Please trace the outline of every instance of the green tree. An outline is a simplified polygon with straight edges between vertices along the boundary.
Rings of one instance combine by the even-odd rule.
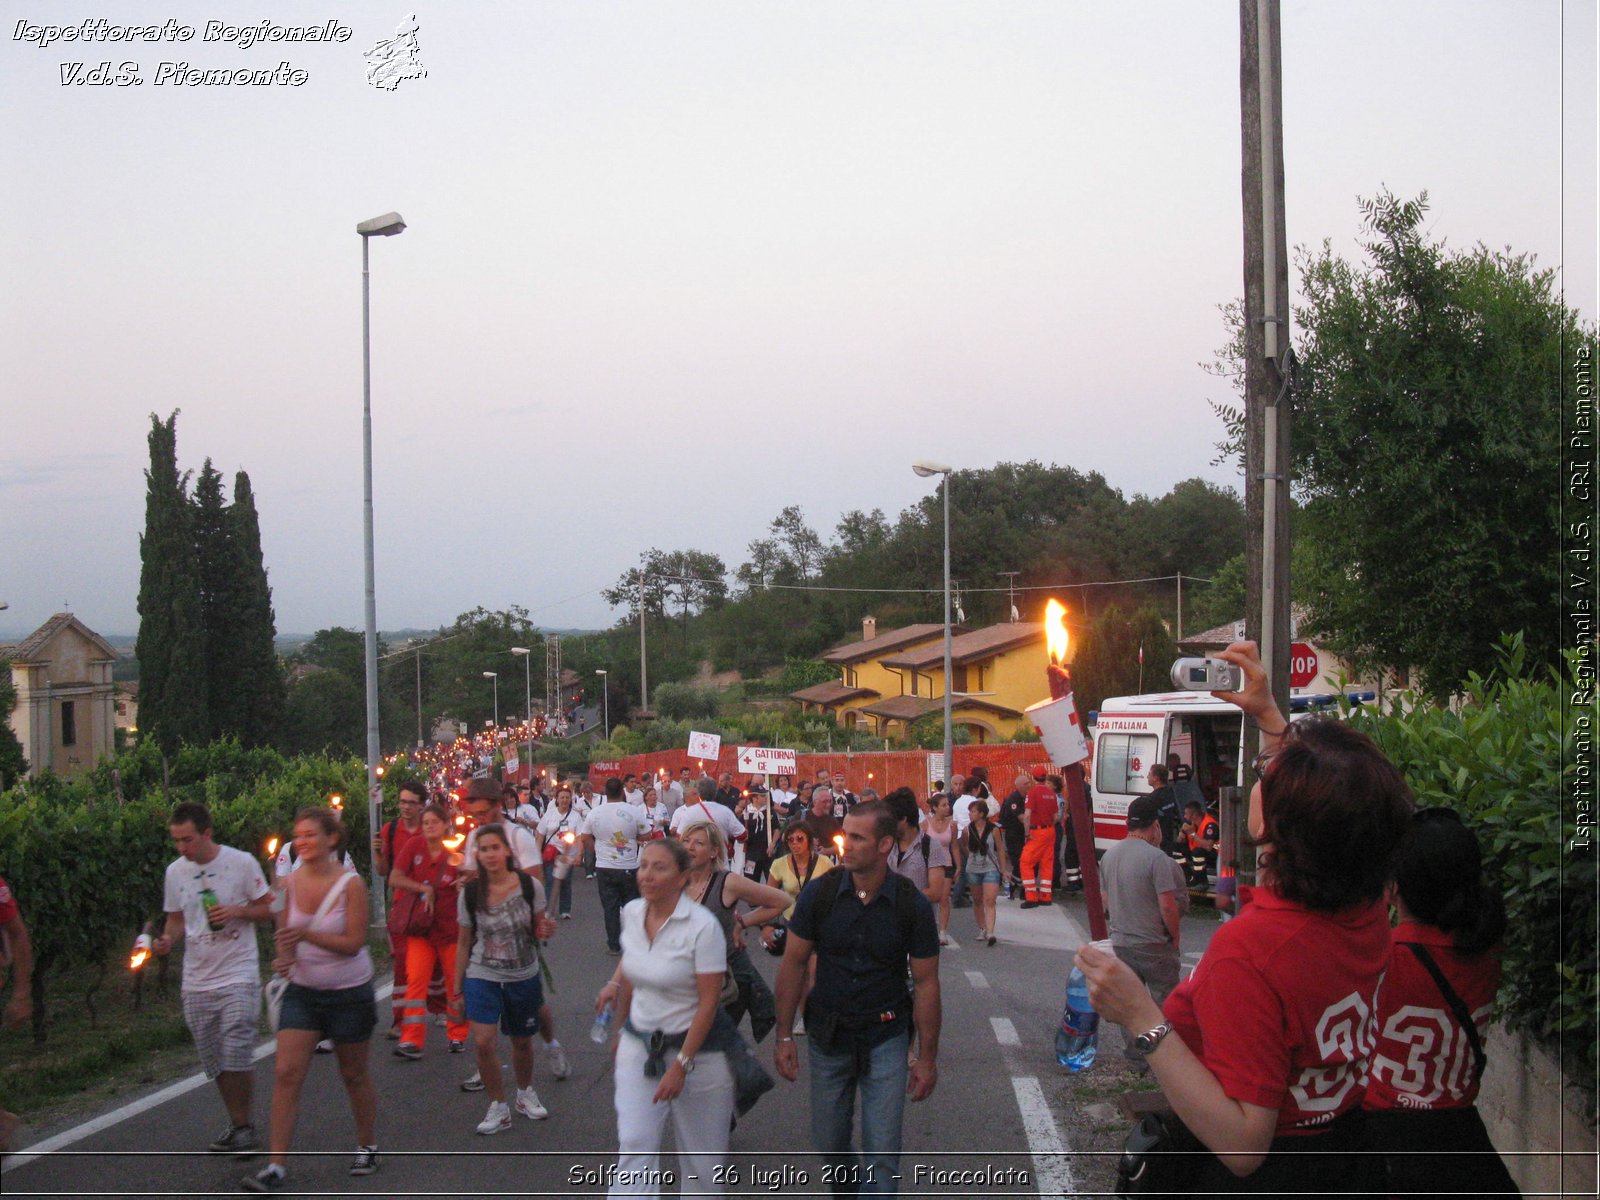
[[[238,694],[236,562],[221,477],[208,456],[195,482],[191,512],[195,551],[196,583],[203,630],[209,721],[206,741],[238,732],[240,701]]]
[[[1357,665],[1417,669],[1420,686],[1435,695],[1447,693],[1489,662],[1503,632],[1523,630],[1533,662],[1558,663],[1559,629],[1549,617],[1560,597],[1558,490],[1548,472],[1559,455],[1561,380],[1573,347],[1595,339],[1558,297],[1554,271],[1535,269],[1532,257],[1476,247],[1458,252],[1425,236],[1426,194],[1405,202],[1386,192],[1362,203],[1366,262],[1358,267],[1333,254],[1326,241],[1318,254],[1302,256],[1302,340],[1293,432],[1297,486],[1304,501],[1304,528],[1314,548],[1310,587],[1295,589],[1315,628]]]
[[[1101,707],[1106,697],[1141,693],[1152,689],[1167,690],[1170,666],[1179,653],[1157,610],[1147,605],[1129,612],[1114,604],[1095,615],[1082,636],[1082,644],[1071,661],[1076,703],[1081,714]],[[1140,663],[1141,651],[1144,663],[1142,673]]]
[[[10,788],[27,773],[28,764],[20,742],[8,721],[0,721],[0,793]],[[16,707],[16,694],[10,668],[10,660],[0,658],[0,713],[10,714]]]
[[[259,521],[249,477],[242,469],[235,474],[233,497],[228,516],[236,575],[237,637],[235,693],[238,699],[235,730],[246,746],[271,744],[278,735],[285,704],[284,675],[275,648],[275,617],[260,539]]]
[[[145,530],[140,539],[141,573],[138,607],[140,618],[137,652],[141,667],[140,714],[143,727],[169,755],[183,742],[204,743],[210,731],[203,616],[200,603],[192,517],[187,492],[187,475],[178,474],[174,411],[164,423],[151,413]]]

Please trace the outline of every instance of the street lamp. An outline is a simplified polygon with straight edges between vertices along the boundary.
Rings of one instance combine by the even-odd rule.
[[[605,738],[609,741],[609,703],[607,671],[603,669],[597,669],[595,673],[602,678],[602,689]]]
[[[528,736],[528,748],[529,778],[531,783],[532,779],[533,747],[533,734],[531,718],[531,651],[528,647],[510,647],[511,654],[523,658],[525,669],[525,698],[526,714],[525,718]]]
[[[497,672],[491,671],[486,671],[482,672],[484,678],[489,678],[493,681],[494,697],[494,725],[497,731],[499,727],[498,704],[498,676]]]
[[[369,804],[369,833],[376,833],[381,823],[381,784],[378,772],[380,757],[373,520],[369,240],[375,236],[395,236],[405,229],[405,224],[398,212],[392,212],[359,223],[356,227],[362,246],[363,400],[365,606],[365,672],[367,743],[367,777]],[[374,855],[372,869],[370,895],[373,924],[378,927],[384,922],[383,885]]]
[[[952,466],[923,460],[912,463],[912,468],[919,477],[942,476],[944,532],[943,545],[944,567],[944,672],[943,705],[944,727],[944,776],[947,781],[953,773],[952,672],[952,656],[949,487]]]

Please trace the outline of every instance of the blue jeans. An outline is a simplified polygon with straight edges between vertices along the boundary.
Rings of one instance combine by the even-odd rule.
[[[814,1039],[808,1041],[810,1076],[810,1107],[813,1146],[831,1167],[833,1195],[840,1197],[896,1195],[908,1072],[909,1031],[889,1038],[869,1050],[828,1053],[820,1051]],[[852,1154],[852,1128],[858,1087],[861,1101],[862,1154]]]
[[[620,914],[623,906],[639,896],[634,870],[601,868],[597,871],[599,898],[602,906],[608,950],[620,952],[621,919]]]

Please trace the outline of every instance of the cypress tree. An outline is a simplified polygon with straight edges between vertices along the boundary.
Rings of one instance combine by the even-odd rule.
[[[140,699],[141,724],[166,754],[174,753],[183,742],[205,744],[210,733],[203,618],[200,606],[192,514],[186,493],[188,480],[177,472],[175,410],[164,423],[151,413],[145,530],[140,539],[141,575],[138,605],[140,624],[137,646],[141,674]]]
[[[237,674],[234,684],[238,725],[235,730],[246,745],[271,745],[282,732],[286,687],[275,649],[275,616],[261,547],[258,516],[248,475],[242,469],[235,476],[232,504],[227,513],[235,568],[234,591],[237,625],[234,634]]]
[[[192,502],[192,513],[199,608],[203,625],[209,717],[207,741],[239,731],[237,701],[238,649],[236,635],[238,610],[236,553],[232,542],[229,513],[223,497],[222,478],[208,456],[197,479]]]

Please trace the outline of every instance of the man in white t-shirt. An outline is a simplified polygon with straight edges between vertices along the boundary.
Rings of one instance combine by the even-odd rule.
[[[518,867],[529,873],[536,873],[541,865],[539,841],[533,832],[517,824],[498,820],[495,799],[491,789],[475,789],[470,784],[465,797],[466,808],[473,825],[463,848],[463,874],[476,871],[476,838],[479,827],[498,822],[506,833],[508,842]]]
[[[696,794],[673,814],[671,825],[671,835],[680,838],[685,830],[697,824],[714,823],[721,829],[730,847],[745,840],[747,833],[742,822],[729,807],[714,800],[717,784],[709,778],[703,778],[695,784]]]
[[[166,916],[162,935],[152,943],[153,952],[164,957],[180,937],[188,940],[183,962],[182,998],[184,1014],[208,1079],[215,1079],[231,1120],[228,1130],[210,1144],[211,1151],[246,1155],[258,1145],[251,1119],[254,1042],[261,1005],[259,959],[254,923],[270,921],[273,895],[256,860],[248,853],[215,843],[210,813],[204,805],[184,802],[174,809],[168,827],[180,857],[166,869],[163,906]]]
[[[626,803],[635,807],[642,806],[644,793],[638,776],[630,772],[623,779],[623,798]]]
[[[598,889],[604,915],[608,952],[614,956],[621,954],[621,908],[639,895],[636,881],[639,842],[648,830],[648,823],[637,806],[626,801],[623,781],[610,777],[605,784],[606,800],[585,817],[579,828],[586,850],[594,853],[598,880]]]
[[[667,808],[669,815],[675,812],[685,801],[685,783],[677,779],[663,777],[664,783],[660,791],[660,795]]]

